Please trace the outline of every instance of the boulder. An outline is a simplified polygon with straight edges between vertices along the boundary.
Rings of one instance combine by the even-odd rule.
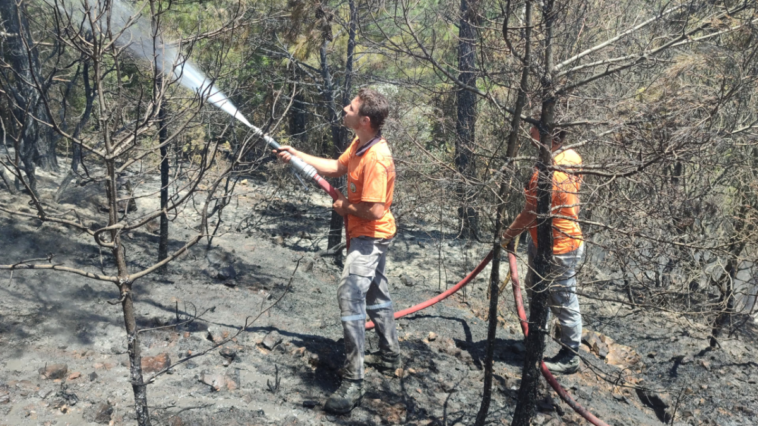
[[[109,424],[114,410],[113,406],[107,402],[95,404],[83,410],[83,417],[86,421],[95,423],[100,424]]]
[[[407,274],[401,274],[399,278],[402,283],[406,286],[410,287],[415,286],[416,283],[414,279]]]
[[[221,281],[232,280],[236,280],[237,276],[237,273],[233,265],[236,261],[235,257],[230,253],[217,249],[212,249],[207,251],[206,256],[207,265],[205,271],[210,277]]]
[[[584,330],[582,334],[582,343],[586,344],[591,352],[598,356],[599,358],[604,359],[607,357],[610,351],[609,347],[601,337],[602,335],[598,333],[588,330]]]
[[[198,379],[203,383],[210,386],[212,391],[219,392],[227,390],[236,390],[240,388],[240,373],[239,369],[234,369],[234,370],[226,374],[203,372]]]
[[[226,346],[220,349],[219,354],[223,357],[230,362],[234,360],[237,356],[237,352],[234,348]]]
[[[169,355],[167,353],[163,353],[152,357],[142,357],[141,364],[143,373],[153,373],[158,372],[164,369],[169,367],[171,364]]]
[[[260,343],[263,347],[269,350],[273,350],[277,345],[281,343],[283,339],[281,335],[275,330],[264,337],[263,341]]]
[[[50,380],[61,379],[65,377],[68,371],[67,364],[49,364],[44,367],[39,369],[39,374],[45,379]]]

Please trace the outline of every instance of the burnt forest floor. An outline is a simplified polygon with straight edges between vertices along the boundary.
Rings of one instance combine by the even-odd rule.
[[[154,425],[377,425],[381,424],[472,425],[481,400],[485,346],[488,268],[462,293],[398,322],[405,366],[391,378],[367,368],[364,402],[349,415],[335,416],[323,412],[325,399],[340,385],[336,372],[344,358],[341,327],[335,295],[340,270],[331,257],[322,257],[331,202],[313,189],[307,193],[296,185],[288,192],[253,177],[241,183],[210,250],[206,239],[170,265],[165,274],[153,274],[135,283],[136,308],[141,328],[160,328],[140,334],[145,356],[159,366],[177,364],[170,374],[160,376],[147,389]],[[126,345],[120,306],[105,303],[119,298],[115,285],[60,272],[37,271],[4,272],[0,278],[0,425],[45,425],[134,424],[132,391],[128,379]],[[583,365],[579,374],[557,378],[576,400],[610,425],[653,425],[672,422],[681,425],[749,425],[758,423],[758,370],[754,320],[744,333],[722,341],[720,349],[708,351],[708,327],[672,315],[582,298],[586,345],[582,346]],[[402,309],[434,296],[467,274],[489,250],[489,244],[467,242],[427,228],[423,223],[402,222],[390,250],[388,269],[396,309]],[[112,274],[115,269],[108,253],[101,254],[89,235],[62,226],[0,212],[0,265],[54,255],[55,263]],[[509,424],[514,411],[524,350],[509,288],[502,299],[495,360],[495,383],[488,424]],[[51,195],[64,175],[40,173],[41,198],[59,211],[75,210],[83,217],[104,222],[105,215],[98,206],[97,189],[75,186],[55,204]],[[587,424],[544,385],[535,425]],[[133,231],[125,239],[130,270],[139,270],[151,264],[157,255],[158,237],[155,232]],[[197,220],[197,213],[187,207],[171,222],[171,251],[183,246]],[[247,319],[282,297],[281,301],[226,345],[184,363],[180,360],[209,348],[216,341],[237,332]],[[10,210],[32,212],[25,194],[11,195],[0,187],[0,205]],[[583,291],[617,298],[619,290],[610,285],[596,285]],[[150,194],[158,184],[158,176],[146,176],[135,191]],[[137,214],[157,207],[155,196],[137,199]],[[190,325],[174,326],[178,321],[213,308]],[[368,332],[368,349],[376,350],[375,334]],[[550,341],[547,355],[557,352],[557,345]]]

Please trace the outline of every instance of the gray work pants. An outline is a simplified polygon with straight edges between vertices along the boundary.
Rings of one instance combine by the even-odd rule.
[[[379,338],[380,352],[386,356],[399,356],[399,346],[392,302],[390,297],[387,277],[384,275],[387,251],[391,240],[365,237],[351,238],[348,254],[338,290],[338,299],[343,327],[346,353],[346,359],[343,371],[343,378],[354,380],[363,379],[364,373],[365,324],[366,314],[374,322]]]
[[[566,254],[554,255],[547,276],[549,292],[548,303],[551,311],[558,319],[561,326],[561,343],[577,351],[581,343],[582,331],[582,321],[578,299],[576,292],[576,281],[577,267],[582,260],[585,246],[583,243],[579,248]],[[534,271],[534,260],[538,250],[531,239],[528,244],[528,256],[529,270],[527,274],[525,285],[528,293],[531,297],[531,291],[536,277]]]

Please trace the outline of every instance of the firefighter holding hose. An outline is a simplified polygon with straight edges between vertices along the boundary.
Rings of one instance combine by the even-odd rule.
[[[547,274],[544,279],[548,281],[549,295],[548,302],[552,312],[560,322],[562,348],[556,356],[545,360],[545,364],[552,373],[572,374],[578,371],[580,362],[577,352],[581,343],[582,321],[578,299],[576,293],[576,271],[584,253],[584,246],[582,234],[578,219],[580,201],[578,195],[581,185],[581,177],[574,173],[582,164],[581,156],[572,149],[561,149],[567,133],[557,128],[552,139],[553,165],[557,168],[553,173],[551,214],[557,216],[552,219],[553,235],[553,254]],[[524,230],[528,230],[531,238],[528,244],[528,259],[529,267],[525,284],[527,291],[531,290],[535,281],[534,262],[537,251],[537,192],[538,172],[536,168],[526,188],[526,203],[522,211],[504,233],[502,241],[504,247]],[[534,127],[531,132],[531,137],[539,141],[539,131]]]
[[[333,205],[334,210],[347,219],[349,249],[337,293],[343,327],[346,355],[340,388],[331,395],[325,405],[327,411],[342,414],[350,412],[360,401],[363,395],[365,325],[366,315],[375,323],[379,338],[380,354],[365,356],[365,362],[384,372],[394,372],[400,365],[400,352],[394,316],[394,311],[385,270],[387,251],[396,231],[395,220],[390,210],[393,198],[395,171],[392,155],[386,140],[381,136],[381,130],[390,110],[386,98],[375,90],[363,88],[344,110],[343,124],[354,131],[355,137],[350,146],[337,160],[311,156],[288,146],[282,146],[277,155],[287,163],[294,156],[314,167],[319,174],[329,177],[338,177],[347,174],[347,199],[341,193]]]

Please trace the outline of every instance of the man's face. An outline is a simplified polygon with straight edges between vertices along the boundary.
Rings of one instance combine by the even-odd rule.
[[[344,126],[354,130],[357,130],[366,125],[370,125],[370,120],[368,117],[362,116],[359,113],[360,108],[362,103],[359,97],[356,96],[344,109],[344,113],[343,122]]]

